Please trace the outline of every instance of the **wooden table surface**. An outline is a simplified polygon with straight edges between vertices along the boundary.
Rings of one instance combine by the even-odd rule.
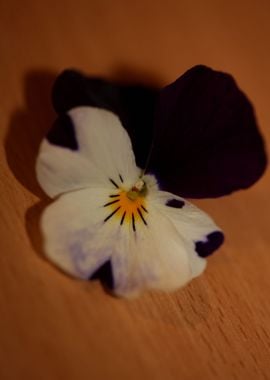
[[[270,379],[270,240],[269,225],[270,203],[269,198],[270,180],[269,171],[253,188],[219,199],[195,202],[211,214],[226,233],[226,244],[210,259],[207,272],[184,289],[172,294],[150,293],[131,301],[116,299],[106,294],[98,282],[91,283],[72,280],[57,270],[41,257],[41,241],[38,225],[39,216],[47,202],[37,184],[34,173],[34,164],[39,143],[55,116],[50,103],[50,87],[57,74],[66,67],[73,67],[95,75],[150,84],[166,85],[194,64],[202,63],[233,74],[242,88],[254,103],[262,132],[269,143],[270,136],[270,78],[269,74],[270,60],[270,1],[215,1],[147,0],[135,2],[121,0],[33,1],[2,0],[0,4],[0,112],[1,155],[0,186],[1,203],[0,226],[0,380],[43,379],[49,380],[152,379],[210,380],[215,379]]]

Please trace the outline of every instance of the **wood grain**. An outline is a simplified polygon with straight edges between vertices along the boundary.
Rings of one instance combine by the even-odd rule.
[[[121,0],[35,1],[26,0],[22,2],[12,0],[0,2],[0,125],[1,144],[0,181],[1,206],[0,223],[1,250],[0,259],[0,380],[65,379],[180,379],[184,380],[241,379],[270,379],[270,277],[269,188],[270,178],[268,173],[251,189],[220,199],[195,202],[213,216],[226,232],[226,243],[220,251],[210,259],[206,273],[186,288],[173,294],[149,293],[133,301],[115,299],[107,295],[98,282],[90,283],[72,280],[57,270],[41,257],[41,241],[38,226],[39,216],[47,202],[37,184],[34,174],[34,162],[40,140],[49,127],[54,117],[50,102],[50,89],[55,76],[64,68],[75,67],[90,73],[114,79],[137,80],[144,83],[167,84],[193,65],[201,63],[232,73],[254,103],[263,134],[268,142],[270,138],[269,122],[270,62],[269,44],[270,30],[270,1],[213,1],[147,0],[135,2]]]

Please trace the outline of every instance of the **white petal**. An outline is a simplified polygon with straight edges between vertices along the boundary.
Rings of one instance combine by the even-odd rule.
[[[165,217],[153,208],[150,208],[147,220],[148,225],[140,224],[135,232],[130,230],[129,239],[122,238],[118,242],[111,259],[113,272],[114,284],[114,290],[117,295],[129,297],[137,295],[141,291],[148,288],[164,290],[169,291],[177,289],[186,284],[192,277],[189,256],[189,250],[193,248],[189,243],[185,242],[178,233],[173,224]]]
[[[195,277],[201,274],[205,268],[206,264],[206,259],[199,257],[195,250],[195,243],[201,241],[206,241],[208,235],[214,232],[221,230],[215,223],[210,216],[186,200],[178,196],[166,192],[158,191],[151,199],[153,203],[163,215],[167,216],[175,226],[178,232],[184,240],[191,242],[193,245],[193,249],[189,250],[193,276]],[[171,200],[174,199],[184,202],[184,206],[181,208],[170,207],[166,205],[167,201]]]
[[[111,256],[114,244],[115,235],[110,228],[114,227],[109,223],[103,222],[109,211],[103,206],[107,199],[108,195],[108,190],[100,189],[86,189],[76,191],[62,195],[45,210],[42,216],[41,224],[44,240],[44,249],[46,256],[64,271],[76,277],[87,279]]]
[[[106,186],[110,177],[117,183],[121,181],[119,175],[123,178],[127,186],[131,186],[136,180],[139,174],[139,170],[136,165],[130,139],[117,116],[109,111],[91,107],[77,107],[68,112],[74,126],[75,134],[78,145],[78,150],[73,150],[57,146],[52,144],[46,139],[42,142],[37,161],[36,169],[38,181],[43,189],[49,196],[53,197],[62,193],[91,186],[94,187]]]

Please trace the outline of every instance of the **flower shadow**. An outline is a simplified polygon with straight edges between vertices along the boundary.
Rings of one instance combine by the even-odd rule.
[[[23,79],[23,88],[25,104],[24,108],[16,110],[12,115],[8,131],[5,142],[6,155],[8,164],[11,170],[18,181],[31,192],[41,199],[44,198],[44,194],[37,182],[35,172],[35,163],[40,143],[42,139],[47,132],[56,116],[50,103],[50,94],[52,86],[56,76],[53,72],[42,70],[32,70],[27,73]]]
[[[26,230],[33,248],[38,255],[43,257],[42,250],[42,240],[39,228],[39,222],[40,216],[43,210],[50,202],[49,198],[44,194],[37,181],[35,173],[35,163],[40,143],[42,139],[50,127],[55,116],[53,109],[50,103],[50,95],[51,89],[57,74],[47,70],[30,70],[23,78],[23,94],[24,106],[15,110],[11,116],[8,132],[5,139],[5,147],[7,162],[11,171],[17,180],[27,189],[33,194],[41,200],[26,211],[25,218],[25,222]]]
[[[25,215],[25,222],[26,230],[30,240],[32,247],[37,254],[43,259],[47,259],[46,258],[43,252],[42,236],[40,228],[40,224],[39,222],[44,209],[51,203],[51,199],[43,199],[29,208],[26,212]]]
[[[118,64],[118,65],[112,68],[109,79],[113,82],[119,85],[134,86],[136,85],[144,87],[148,89],[157,90],[163,87],[163,79],[158,73],[151,70],[140,69],[122,64]]]

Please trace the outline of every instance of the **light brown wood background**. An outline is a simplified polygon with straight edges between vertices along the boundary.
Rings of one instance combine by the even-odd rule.
[[[35,0],[2,0],[0,5],[0,132],[2,141],[0,179],[0,380],[11,380],[154,379],[210,380],[215,379],[270,379],[270,244],[269,223],[270,201],[269,172],[251,189],[220,199],[195,202],[211,214],[225,231],[227,237],[226,244],[210,259],[206,273],[183,290],[170,294],[150,293],[132,301],[115,299],[107,295],[99,284],[75,281],[62,274],[42,258],[38,221],[41,212],[47,202],[37,184],[34,175],[34,162],[40,140],[49,127],[54,117],[50,102],[50,87],[56,75],[65,68],[72,67],[114,79],[134,80],[163,85],[173,80],[191,66],[200,63],[232,73],[255,105],[259,122],[267,142],[270,138],[270,75],[270,1],[215,1],[147,0],[141,1],[111,0]]]

